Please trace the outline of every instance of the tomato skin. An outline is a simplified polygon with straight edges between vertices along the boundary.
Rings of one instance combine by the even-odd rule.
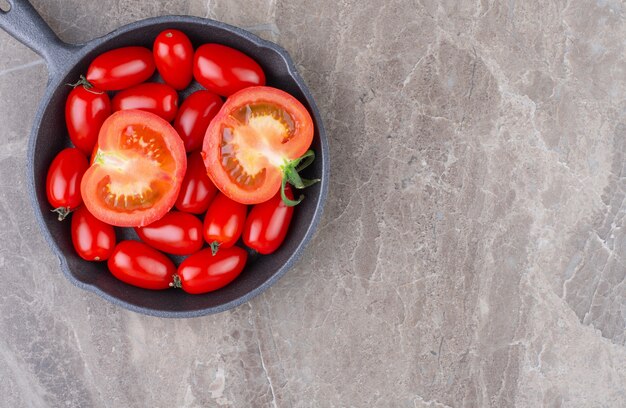
[[[181,286],[184,291],[191,294],[201,294],[217,290],[231,283],[244,270],[248,255],[244,249],[237,247],[227,248],[229,249],[220,250],[216,255],[212,255],[211,249],[204,249],[186,258],[178,267],[177,274],[180,279]]]
[[[270,254],[276,251],[282,244],[287,234],[288,230],[294,211],[294,207],[285,205],[279,192],[270,200],[253,206],[247,218],[243,233],[243,241],[246,246],[264,255]],[[285,194],[289,199],[293,200],[293,194],[288,185],[285,190]]]
[[[174,206],[187,166],[187,159],[182,142],[171,125],[160,117],[148,112],[136,110],[114,112],[104,123],[99,134],[98,149],[93,155],[92,164],[86,172],[80,185],[82,196],[90,212],[97,218],[111,225],[123,227],[134,227],[147,225],[159,219]]]
[[[175,208],[181,211],[189,213],[198,214],[206,212],[213,198],[218,191],[207,175],[203,160],[199,152],[194,152],[189,155],[187,161],[187,170],[183,179],[178,197],[175,203]]]
[[[209,91],[201,90],[193,93],[184,100],[178,112],[174,125],[175,128],[184,142],[186,151],[190,152],[201,148],[206,131],[211,121],[219,111],[223,104],[222,99],[217,95]]]
[[[219,192],[210,205],[204,219],[204,237],[206,242],[210,244],[218,241],[220,250],[226,248],[232,247],[239,239],[244,228],[247,211],[247,206],[232,200]]]
[[[265,75],[259,64],[250,57],[240,51],[230,47],[219,44],[209,43],[201,46],[197,49],[194,56],[193,73],[195,79],[203,86],[210,91],[222,96],[229,96],[238,91],[247,87],[254,86],[265,85]]]
[[[166,84],[156,83],[143,83],[121,91],[115,95],[112,101],[112,108],[114,112],[122,110],[141,110],[153,113],[170,122],[176,117],[178,106],[178,94],[175,89]]]
[[[100,128],[105,119],[111,114],[111,102],[109,96],[104,92],[94,88],[88,90],[83,86],[77,86],[72,90],[68,96],[65,107],[65,115],[66,123],[70,139],[74,145],[86,155],[91,154],[97,139]]]
[[[148,48],[136,46],[131,46],[111,50],[100,55],[93,60],[87,71],[86,77],[87,81],[97,88],[105,91],[120,90],[142,83],[152,76],[156,68],[152,52]]]
[[[190,83],[192,79],[194,49],[189,39],[183,32],[172,29],[168,29],[160,33],[155,40],[153,48],[154,61],[159,72],[164,81],[175,89],[180,90],[185,89]]]
[[[137,241],[122,241],[115,248],[107,264],[110,271],[116,278],[131,285],[147,289],[156,290],[168,289],[170,284],[173,280],[173,276],[176,272],[176,268],[174,264],[168,257],[145,244]]]
[[[116,237],[114,227],[99,220],[92,215],[85,206],[82,206],[72,213],[71,226],[72,241],[77,254],[83,259],[90,261],[104,261],[108,259],[113,252],[116,242]]]
[[[80,187],[82,178],[88,167],[87,157],[77,148],[66,148],[59,153],[53,160],[48,170],[46,182],[46,192],[48,201],[53,208],[58,209],[64,208],[68,212],[75,209],[82,204],[83,200],[81,194]],[[67,214],[63,215],[59,211],[59,219],[62,220]]]
[[[312,119],[306,108],[295,98],[282,90],[265,86],[246,88],[230,96],[210,124],[204,139],[202,152],[208,175],[219,190],[233,200],[246,204],[257,204],[271,199],[280,189],[283,176],[281,167],[284,163],[301,157],[311,145],[314,134],[314,127]],[[248,167],[252,166],[262,170],[255,174],[258,183],[253,186],[244,186],[237,180],[243,176],[241,172],[237,173],[225,167],[231,159],[225,160],[224,154],[227,147],[240,163],[253,157],[258,163],[249,163]],[[237,116],[251,106],[270,106],[276,111],[289,116],[292,127],[289,131],[284,122],[269,114],[260,114],[262,121],[257,125],[242,122]],[[232,129],[230,136],[233,140],[228,142],[224,137],[226,128]],[[265,153],[271,151],[271,157]],[[268,121],[273,121],[269,127]],[[287,133],[289,137],[285,140]]]
[[[179,255],[188,255],[197,252],[203,246],[202,223],[198,218],[191,214],[174,211],[167,213],[160,219],[144,227],[136,227],[135,230],[140,239],[152,247],[159,250],[170,254]]]

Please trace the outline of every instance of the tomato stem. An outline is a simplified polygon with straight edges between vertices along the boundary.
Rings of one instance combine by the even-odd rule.
[[[180,277],[176,274],[175,274],[171,277],[173,278],[173,282],[170,282],[169,285],[170,287],[175,288],[182,288],[182,283]]]
[[[312,185],[320,181],[320,179],[308,179],[302,178],[299,174],[300,171],[312,164],[315,158],[315,154],[313,150],[309,150],[300,157],[290,161],[286,161],[284,165],[281,168],[283,173],[283,177],[281,185],[281,197],[284,203],[289,207],[297,205],[304,199],[304,195],[302,195],[296,200],[292,200],[287,197],[285,193],[286,182],[298,189],[303,189]]]
[[[210,248],[211,248],[212,256],[214,256],[217,254],[220,244],[220,242],[216,241],[214,241],[209,244]]]
[[[59,207],[52,210],[50,211],[52,212],[56,212],[58,215],[58,220],[61,221],[62,221],[73,211],[69,208],[71,207]]]
[[[94,94],[102,94],[105,92],[103,91],[97,91],[93,90],[93,85],[88,81],[84,75],[80,75],[80,79],[75,83],[74,84],[68,83],[65,84],[74,88],[78,86],[82,85],[85,90]]]

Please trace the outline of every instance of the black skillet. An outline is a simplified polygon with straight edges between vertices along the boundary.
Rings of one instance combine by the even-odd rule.
[[[326,196],[329,174],[328,146],[320,114],[310,93],[285,50],[246,31],[217,21],[187,16],[165,16],[143,20],[122,27],[104,36],[80,45],[67,44],[60,40],[26,0],[7,0],[11,7],[8,12],[0,11],[0,27],[43,57],[47,64],[49,75],[48,85],[35,117],[29,141],[27,175],[31,200],[37,220],[46,239],[59,260],[62,271],[71,282],[81,288],[89,290],[118,305],[137,312],[162,317],[191,317],[220,312],[237,306],[264,291],[281,277],[297,261],[319,222]],[[127,285],[117,280],[107,271],[105,263],[86,262],[76,255],[72,246],[70,232],[70,219],[59,222],[46,200],[45,183],[47,169],[55,155],[69,144],[64,119],[65,100],[70,90],[65,84],[75,82],[97,55],[115,48],[134,45],[151,47],[156,36],[163,30],[169,28],[181,30],[189,36],[195,47],[208,42],[220,43],[240,50],[259,62],[266,74],[267,84],[284,90],[295,96],[310,110],[316,129],[312,148],[317,154],[314,164],[306,169],[304,176],[322,178],[321,182],[305,190],[306,198],[297,208],[286,240],[282,247],[272,255],[252,257],[243,273],[230,285],[213,293],[193,296],[179,290],[149,291]],[[118,229],[118,239],[135,238],[131,229]],[[191,90],[200,88],[195,82]]]

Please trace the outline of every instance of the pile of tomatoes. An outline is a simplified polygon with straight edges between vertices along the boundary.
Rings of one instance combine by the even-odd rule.
[[[78,255],[88,261],[106,261],[111,274],[128,284],[155,290],[178,287],[191,294],[211,292],[230,283],[244,270],[249,253],[238,242],[261,254],[270,254],[278,249],[286,237],[295,207],[303,198],[294,199],[293,188],[302,189],[318,181],[302,179],[298,173],[315,159],[310,149],[314,128],[309,112],[297,99],[283,91],[265,85],[265,74],[258,63],[238,50],[219,44],[203,44],[195,50],[185,33],[170,29],[158,34],[152,49],[135,46],[111,50],[96,57],[68,96],[65,113],[69,138],[74,147],[64,149],[53,160],[48,172],[46,185],[48,200],[61,221],[71,213],[72,242]],[[115,227],[132,227],[139,239],[117,242]],[[204,88],[191,93],[180,105],[178,92],[189,87],[194,78]],[[177,267],[168,255],[186,256]],[[157,69],[163,82],[149,82]]]

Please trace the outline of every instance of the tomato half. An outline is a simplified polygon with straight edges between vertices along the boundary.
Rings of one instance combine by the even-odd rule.
[[[239,239],[244,228],[247,211],[247,206],[234,201],[219,192],[211,203],[204,218],[204,239],[208,242],[216,253],[218,245],[220,249],[232,247]]]
[[[86,86],[78,85],[69,93],[65,107],[65,116],[69,137],[73,144],[86,155],[90,154],[95,146],[100,128],[105,119],[111,114],[111,103],[108,94],[95,88],[86,89]]]
[[[85,206],[81,206],[72,214],[71,227],[71,234],[74,247],[78,255],[82,258],[89,261],[103,261],[108,259],[111,255],[114,249],[116,242],[116,237],[114,227],[99,220],[92,215]]]
[[[217,192],[217,189],[207,175],[203,160],[199,152],[194,152],[189,155],[187,159],[187,168],[180,190],[178,197],[175,203],[175,207],[180,211],[197,214],[204,213],[208,208],[211,201]]]
[[[233,200],[247,204],[254,204],[266,201],[273,197],[281,187],[282,180],[287,173],[293,174],[296,170],[292,163],[306,153],[313,139],[314,127],[311,117],[306,109],[297,99],[283,91],[269,87],[250,87],[236,93],[229,98],[209,126],[203,144],[203,155],[209,176],[218,189]]]
[[[241,248],[237,247],[232,247],[221,251],[214,256],[210,249],[202,250],[188,257],[179,265],[176,276],[174,276],[174,286],[181,288],[186,292],[192,294],[200,294],[210,292],[221,288],[227,285],[240,275],[244,268],[247,260],[247,252]]]
[[[201,148],[206,131],[211,121],[219,111],[223,104],[222,99],[217,95],[211,92],[201,90],[193,93],[186,98],[179,109],[174,125],[175,128],[183,140],[186,150],[190,152]]]
[[[85,156],[78,148],[66,148],[59,153],[53,160],[48,170],[46,182],[46,192],[48,201],[53,208],[53,211],[58,213],[58,217],[59,221],[63,220],[68,214],[83,203],[80,188],[82,179],[89,165]]]
[[[107,264],[110,272],[118,279],[131,285],[147,289],[158,290],[168,289],[173,281],[173,277],[176,272],[176,268],[174,264],[168,257],[145,244],[137,241],[122,241],[115,248]]]
[[[101,54],[92,61],[87,71],[86,78],[89,83],[99,89],[108,91],[125,89],[143,82],[150,78],[153,74],[155,70],[155,65],[152,53],[148,48],[136,46],[131,46],[115,49]]]
[[[174,206],[187,165],[185,152],[182,142],[170,124],[158,116],[148,112],[136,110],[115,112],[105,121],[99,134],[98,149],[93,158],[91,167],[86,172],[81,184],[81,193],[90,212],[97,218],[106,223],[117,226],[143,226],[158,220]]]
[[[173,211],[167,213],[160,219],[144,227],[136,227],[135,230],[139,238],[154,248],[167,253],[178,255],[188,255],[200,250],[204,243],[202,233],[202,222],[192,214]]]
[[[200,46],[196,51],[194,57],[193,71],[194,77],[198,82],[208,90],[223,96],[229,96],[238,91],[247,87],[254,86],[265,85],[265,75],[259,64],[250,57],[240,51],[224,45],[211,43]]]
[[[112,111],[129,110],[137,109],[153,113],[170,122],[176,117],[178,106],[178,94],[175,89],[166,84],[156,83],[143,83],[124,90],[116,94],[112,101]]]
[[[181,90],[186,88],[192,80],[193,61],[194,49],[189,39],[183,32],[173,29],[168,29],[160,33],[155,40],[153,48],[153,53],[156,66],[161,76],[165,82],[177,90]]]
[[[254,206],[247,217],[243,234],[243,240],[246,246],[264,255],[270,254],[276,251],[283,242],[287,234],[294,210],[294,206],[287,206],[282,199],[279,192],[272,199]],[[293,200],[293,193],[289,187],[284,191],[288,198]]]

